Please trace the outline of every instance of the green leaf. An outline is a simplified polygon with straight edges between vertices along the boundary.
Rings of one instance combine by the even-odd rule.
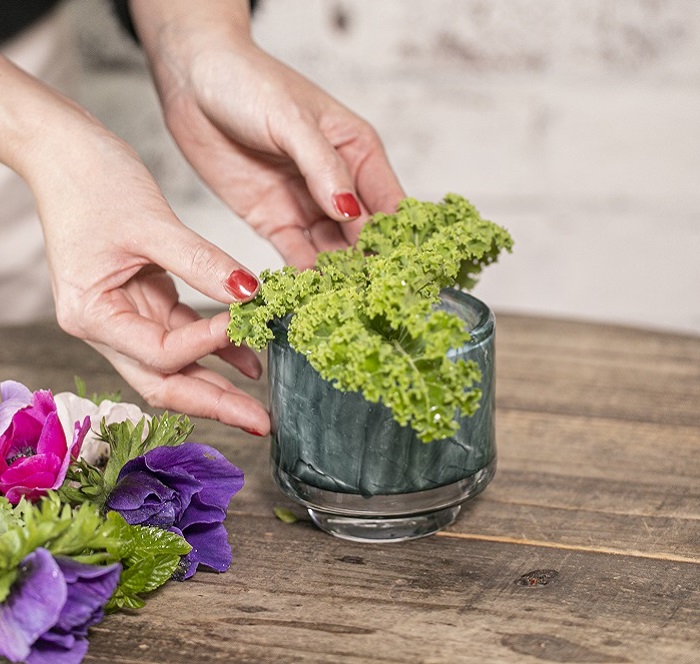
[[[154,417],[149,424],[148,434],[141,447],[140,454],[143,454],[157,447],[166,446],[176,446],[181,444],[185,441],[195,427],[185,415],[170,415],[166,412],[162,417]]]
[[[0,524],[3,530],[0,534],[0,603],[6,598],[18,573],[18,566],[24,557],[39,547],[45,548],[54,555],[68,556],[80,562],[91,564],[122,563],[122,572],[117,590],[109,604],[110,609],[122,607],[137,608],[143,605],[142,595],[154,590],[169,580],[176,571],[183,556],[191,551],[191,546],[179,535],[159,528],[130,525],[117,512],[109,512],[105,518],[95,504],[85,503],[78,507],[62,504],[56,493],[50,493],[35,505],[22,499],[16,507],[11,507],[4,497],[0,497]]]
[[[79,376],[75,375],[74,380],[76,388],[76,393],[79,397],[88,399],[97,405],[104,401],[121,402],[121,395],[119,392],[109,393],[94,393],[88,396],[86,382]]]
[[[296,522],[300,519],[294,512],[287,508],[279,507],[274,507],[273,510],[275,516],[281,521],[287,524],[291,524]]]
[[[191,546],[179,535],[159,528],[130,525],[117,512],[108,512],[107,522],[118,536],[114,540],[112,555],[122,561],[123,570],[117,591],[108,605],[108,609],[112,610],[123,607],[138,608],[141,602],[141,595],[153,591],[169,580],[176,571],[182,557],[191,551]]]
[[[76,508],[61,503],[55,491],[50,493],[34,505],[23,499],[8,511],[6,498],[0,498],[0,509],[4,529],[0,537],[0,601],[6,597],[17,574],[18,565],[30,553],[40,547],[45,548],[53,554],[69,556],[79,561],[95,563],[110,563],[119,560],[110,554],[109,549],[115,547],[114,537],[96,506],[86,505]]]
[[[0,535],[4,534],[7,530],[16,525],[17,519],[11,504],[4,496],[0,496]]]
[[[18,568],[3,570],[0,571],[0,605],[8,597],[11,587],[18,575]]]
[[[103,473],[84,460],[77,460],[70,464],[63,484],[58,491],[58,495],[61,501],[74,506],[87,502],[92,503],[101,509],[104,505],[107,495]]]

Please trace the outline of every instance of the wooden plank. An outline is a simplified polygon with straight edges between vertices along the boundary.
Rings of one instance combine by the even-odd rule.
[[[497,337],[497,395],[499,405],[513,409],[673,424],[700,427],[700,337],[672,335],[618,327],[541,319],[499,317]]]
[[[234,565],[225,575],[199,574],[190,582],[169,585],[150,600],[139,614],[111,616],[93,632],[87,662],[269,662],[373,662],[420,663],[557,661],[562,662],[684,662],[700,645],[697,627],[700,614],[699,565],[493,542],[440,537],[384,546],[356,544],[331,538],[305,524],[285,525],[273,519],[234,517],[229,525],[235,553]],[[553,569],[556,573],[546,585],[530,585],[528,572]]]
[[[585,550],[679,561],[700,563],[700,518],[688,519],[654,516],[634,516],[629,514],[591,511],[585,507],[574,509],[499,501],[497,496],[486,494],[479,499],[465,506],[459,518],[447,532],[467,538],[561,547],[573,550]]]

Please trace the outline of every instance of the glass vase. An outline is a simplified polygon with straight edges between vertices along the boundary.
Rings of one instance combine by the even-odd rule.
[[[323,379],[301,354],[292,349],[288,343],[284,320],[273,323],[275,337],[269,348],[269,376],[272,429],[271,459],[274,479],[285,495],[305,507],[314,523],[332,535],[358,541],[401,541],[429,535],[451,524],[459,513],[462,503],[481,492],[494,476],[496,465],[494,414],[495,385],[494,360],[495,320],[492,312],[483,302],[463,292],[449,289],[442,292],[440,307],[462,317],[472,337],[467,344],[450,352],[451,357],[476,361],[482,373],[480,406],[472,417],[459,417],[459,430],[452,438],[423,443],[409,427],[398,425],[386,405],[366,401],[359,392],[342,392]]]

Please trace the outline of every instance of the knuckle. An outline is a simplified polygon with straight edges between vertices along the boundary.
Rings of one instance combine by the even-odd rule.
[[[208,275],[215,272],[218,264],[217,255],[215,248],[202,239],[187,249],[186,261],[193,273],[201,275]]]
[[[161,385],[151,385],[140,390],[141,395],[148,405],[153,408],[163,408],[167,407],[168,400],[161,383]]]
[[[59,298],[56,302],[55,311],[56,319],[59,326],[63,331],[75,337],[86,338],[86,329],[83,312],[83,308],[75,306]]]

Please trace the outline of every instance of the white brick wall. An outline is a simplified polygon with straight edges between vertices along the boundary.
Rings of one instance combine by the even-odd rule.
[[[309,77],[376,125],[408,194],[435,200],[450,190],[466,195],[490,218],[508,227],[516,238],[516,252],[486,272],[476,292],[497,309],[571,316],[700,332],[700,2],[694,0],[412,0],[264,0],[253,27],[260,45]],[[140,150],[183,219],[255,269],[280,264],[277,255],[213,199],[194,178],[160,125],[159,112],[139,55],[127,41],[114,36],[106,9],[100,15],[93,0],[73,0],[87,68],[86,104]]]

